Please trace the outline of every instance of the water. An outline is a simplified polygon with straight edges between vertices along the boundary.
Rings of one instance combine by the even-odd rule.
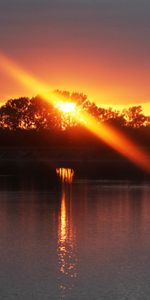
[[[0,299],[13,299],[17,300],[32,299],[38,300],[72,299],[99,300],[104,299],[113,300],[134,300],[150,300],[150,286],[149,282],[150,274],[150,185],[146,184],[137,185],[125,182],[108,182],[80,180],[75,180],[72,184],[63,184],[62,190],[50,189],[36,189],[33,183],[28,189],[24,181],[14,189],[7,188],[7,184],[0,192]]]

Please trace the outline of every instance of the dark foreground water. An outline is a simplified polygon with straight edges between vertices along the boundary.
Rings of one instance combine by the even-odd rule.
[[[0,299],[13,299],[17,300],[32,299],[39,300],[72,299],[99,300],[103,299],[114,300],[139,300],[150,300],[150,184],[133,184],[125,182],[110,182],[75,180],[72,185],[63,184],[62,189],[39,189],[31,184],[28,188],[24,181],[12,189],[5,184],[0,191]]]

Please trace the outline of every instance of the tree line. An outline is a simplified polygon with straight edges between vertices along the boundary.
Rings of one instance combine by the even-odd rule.
[[[61,131],[81,126],[74,121],[66,118],[63,113],[60,112],[57,107],[47,102],[40,96],[30,98],[26,97],[22,97],[17,99],[12,99],[8,100],[5,104],[0,107],[0,130],[9,130],[13,131],[20,130],[34,130],[38,131],[47,130],[56,130]],[[114,110],[111,108],[105,108],[97,106],[97,105],[89,100],[85,94],[79,93],[72,93],[65,91],[56,90],[55,93],[60,100],[63,97],[66,101],[70,101],[75,102],[77,106],[82,110],[87,112],[96,118],[100,122],[102,122],[116,126],[121,127],[135,128],[148,127],[150,126],[150,117],[143,114],[141,106],[134,106],[127,109],[121,110],[123,111]]]

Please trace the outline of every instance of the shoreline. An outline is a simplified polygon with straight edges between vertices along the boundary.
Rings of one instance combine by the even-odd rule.
[[[29,147],[0,147],[0,175],[11,175],[17,177],[33,177],[38,180],[38,178],[44,178],[42,179],[49,178],[52,182],[53,178],[57,182],[57,177],[55,173],[56,168],[73,168],[75,172],[75,176],[78,178],[96,179],[105,180],[150,180],[150,175],[145,172],[128,160],[110,149],[105,149],[108,151],[103,151],[98,149],[80,148],[56,147]],[[150,162],[148,159],[148,165]]]

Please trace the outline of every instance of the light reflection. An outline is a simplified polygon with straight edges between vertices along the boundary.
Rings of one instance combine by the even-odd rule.
[[[61,180],[62,183],[66,183],[64,182],[71,184],[73,180],[74,174],[74,170],[70,168],[57,168],[56,171],[57,174]]]
[[[58,217],[58,247],[57,249],[59,265],[59,286],[60,292],[62,297],[69,295],[69,291],[70,291],[74,288],[77,275],[77,268],[76,245],[76,234],[75,229],[73,225],[72,210],[72,189],[71,184],[73,177],[74,171],[70,169],[64,169],[63,170],[59,169],[59,172],[57,171],[60,176],[62,180],[62,185],[61,200],[60,211]],[[67,173],[70,177],[66,177]],[[64,174],[65,178],[61,175]],[[67,179],[68,178],[68,182]]]

